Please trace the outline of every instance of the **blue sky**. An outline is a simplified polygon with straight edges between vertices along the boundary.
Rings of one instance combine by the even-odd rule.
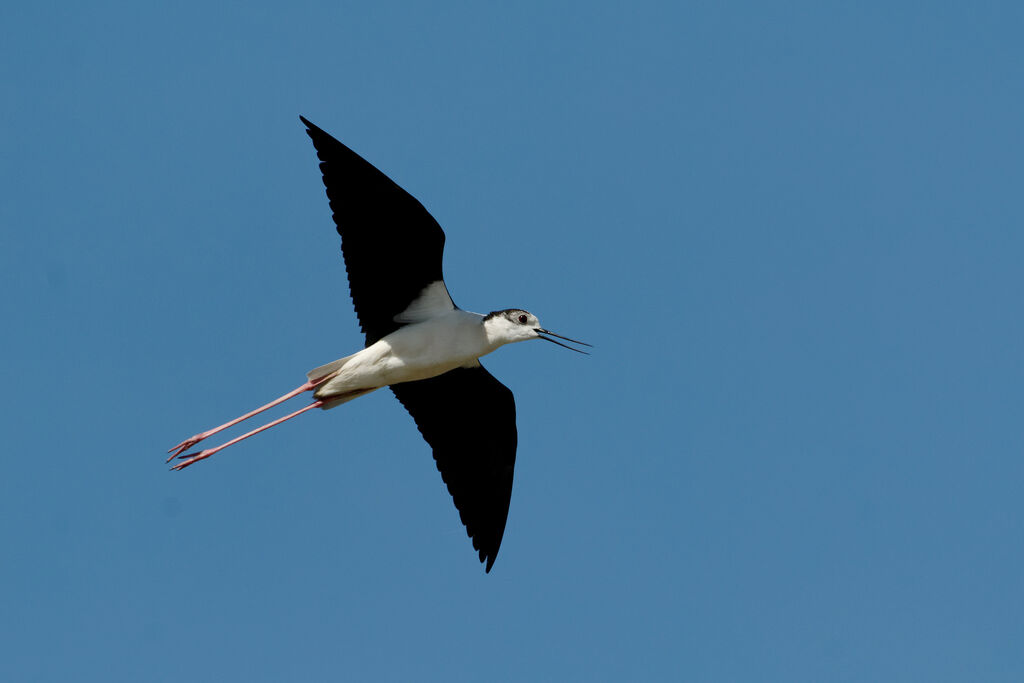
[[[1019,4],[677,3],[306,3],[287,5],[7,3],[0,11],[0,182],[0,286],[3,470],[0,486],[0,679],[29,681],[531,680],[854,681],[1020,681],[1024,676],[1022,341],[1024,11]],[[517,395],[520,448],[508,529],[493,572],[483,574],[414,423],[387,391],[293,421],[178,474],[162,463],[168,446],[297,386],[307,371],[362,345],[313,151],[298,114],[336,135],[421,200],[447,231],[446,277],[456,303],[473,311],[524,306],[550,328],[597,345],[589,359],[538,343],[505,348],[485,363]]]

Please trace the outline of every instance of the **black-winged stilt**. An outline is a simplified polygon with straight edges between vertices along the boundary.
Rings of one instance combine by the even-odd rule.
[[[509,508],[517,443],[514,395],[482,366],[478,359],[505,344],[539,338],[585,354],[551,337],[577,344],[590,345],[544,330],[535,316],[521,309],[500,310],[484,315],[463,311],[453,303],[441,274],[445,233],[424,206],[364,159],[301,116],[315,147],[342,248],[355,310],[366,338],[365,349],[309,371],[305,383],[272,402],[220,426],[189,438],[168,451],[181,460],[171,469],[180,470],[242,440],[314,408],[331,408],[388,385],[410,414],[433,451],[438,468],[487,572],[493,566],[503,535]],[[183,452],[208,437],[307,391],[313,391],[313,403],[216,447],[190,453]]]

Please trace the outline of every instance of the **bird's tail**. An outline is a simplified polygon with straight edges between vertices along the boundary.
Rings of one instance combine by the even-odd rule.
[[[313,369],[306,373],[309,381],[316,382],[340,370],[353,356],[350,355]]]
[[[378,387],[351,389],[340,389],[332,386],[332,379],[328,379],[339,371],[356,354],[353,354],[316,368],[307,373],[307,377],[310,382],[319,385],[314,392],[313,396],[322,403],[321,408],[326,410],[376,390]]]

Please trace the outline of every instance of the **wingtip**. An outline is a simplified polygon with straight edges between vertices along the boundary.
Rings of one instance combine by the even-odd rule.
[[[311,122],[302,115],[299,115],[300,120],[306,128],[306,132],[311,135],[315,132],[318,133],[323,133],[322,129],[317,126]]]

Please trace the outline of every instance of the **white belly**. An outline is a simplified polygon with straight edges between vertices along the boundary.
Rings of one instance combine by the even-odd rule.
[[[421,322],[404,326],[350,357],[331,379],[316,391],[317,398],[327,398],[360,390],[380,388],[387,385],[430,378],[461,366],[474,364],[479,357],[493,351],[496,347],[488,343],[480,315],[455,309],[449,313]]]

